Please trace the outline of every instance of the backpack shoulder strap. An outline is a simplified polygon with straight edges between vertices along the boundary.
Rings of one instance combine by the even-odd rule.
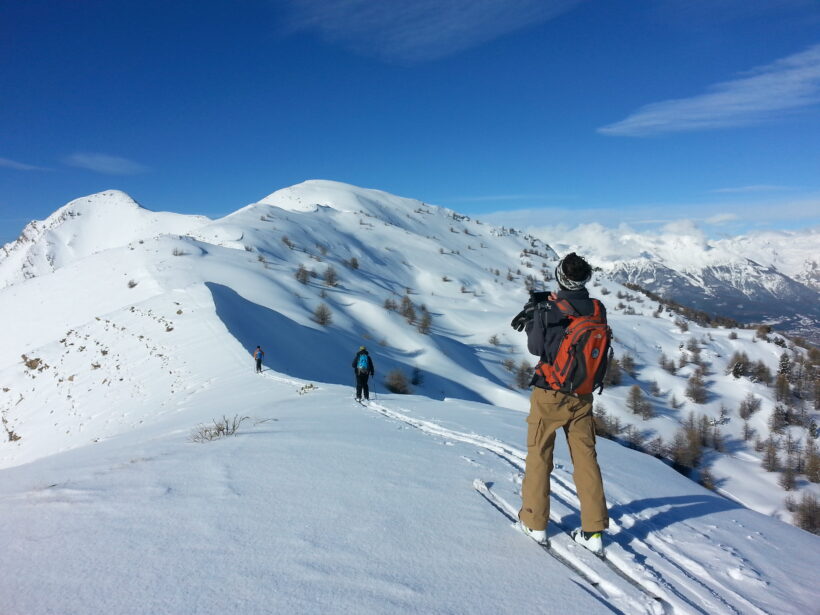
[[[580,314],[571,303],[568,299],[556,299],[554,304],[558,309],[561,313],[567,316],[577,316]]]
[[[591,299],[594,309],[592,316],[593,318],[598,319],[602,316],[603,311],[601,302],[597,299]]]

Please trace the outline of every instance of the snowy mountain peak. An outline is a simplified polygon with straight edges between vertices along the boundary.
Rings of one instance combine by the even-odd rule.
[[[125,245],[131,242],[162,234],[186,234],[208,222],[205,216],[190,216],[165,212],[153,212],[142,207],[126,193],[118,190],[108,190],[73,200],[60,208],[43,221],[33,221],[24,228],[19,238],[0,249],[0,288],[54,271],[72,262],[104,250]]]
[[[363,188],[341,182],[326,180],[309,180],[299,184],[279,190],[260,200],[258,204],[271,205],[286,210],[303,212],[316,210],[320,207],[329,207],[344,213],[359,212],[376,216],[400,212],[404,214],[409,213],[423,205],[420,201],[396,196],[380,190]]]

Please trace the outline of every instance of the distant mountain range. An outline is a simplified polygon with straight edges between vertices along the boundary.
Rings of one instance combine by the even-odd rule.
[[[812,229],[796,232],[765,232],[715,240],[707,239],[695,229],[683,227],[678,232],[668,229],[658,233],[639,233],[628,230],[616,230],[590,225],[559,233],[549,228],[531,231],[562,252],[573,250],[586,254],[615,281],[633,284],[678,303],[716,315],[731,318],[741,323],[768,323],[787,333],[820,342],[820,230]]]

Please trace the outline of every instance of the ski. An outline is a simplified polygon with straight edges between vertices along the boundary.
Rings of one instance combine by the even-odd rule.
[[[551,543],[543,544],[532,541],[539,546],[548,554],[580,577],[587,583],[596,589],[601,595],[609,600],[615,598],[622,597],[623,593],[616,585],[606,582],[591,568],[581,562],[573,562],[560,552]],[[664,614],[671,612],[671,605],[663,599],[646,588],[639,582],[627,574],[606,558],[605,554],[601,556],[588,552],[597,561],[601,561],[616,575],[645,597],[650,612]],[[516,529],[526,536],[521,528],[515,508],[500,496],[491,490],[490,485],[479,479],[475,479],[473,485],[476,491],[491,505],[513,523]],[[549,521],[556,524],[569,538],[567,528],[552,519]],[[586,552],[585,548],[577,544],[571,543]]]
[[[665,613],[668,609],[669,605],[665,600],[647,588],[642,584],[631,576],[619,566],[606,556],[606,550],[601,554],[597,554],[590,551],[590,553],[600,560],[614,573],[622,579],[650,598],[663,606]],[[558,520],[551,516],[550,521],[570,537],[572,530],[564,525]]]
[[[475,479],[473,485],[477,492],[489,503],[513,523],[518,530],[519,522],[517,518],[517,514],[511,510],[508,503],[491,491],[488,485],[479,479]],[[593,575],[583,570],[550,548],[549,543],[544,544],[533,541],[547,553],[583,579],[590,585],[601,591],[600,584],[600,580]]]

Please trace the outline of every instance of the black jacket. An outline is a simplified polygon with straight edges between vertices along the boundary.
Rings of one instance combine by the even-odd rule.
[[[367,351],[358,351],[353,360],[352,366],[355,371],[357,368],[359,357],[363,354],[367,356],[367,360],[368,370],[369,374],[375,374],[375,371],[373,362]]]
[[[526,326],[526,330],[528,337],[528,349],[530,353],[539,357],[540,361],[551,364],[553,361],[569,321],[555,305],[553,301],[545,301],[535,312],[533,318]],[[581,315],[591,315],[594,311],[594,305],[586,288],[577,291],[559,290],[556,294],[558,298],[566,300]],[[536,371],[532,384],[541,388],[550,389],[542,375]],[[605,307],[601,304],[602,314],[606,316]]]

